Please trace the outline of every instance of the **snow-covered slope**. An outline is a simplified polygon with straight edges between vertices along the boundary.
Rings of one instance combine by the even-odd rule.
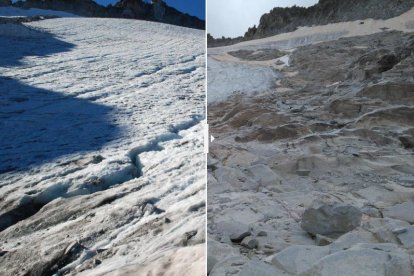
[[[205,176],[201,121],[204,116],[204,83],[205,73],[204,32],[196,30],[155,23],[129,20],[107,19],[65,18],[33,22],[26,25],[0,24],[0,172],[0,252],[0,275],[9,275],[27,273],[47,275],[59,272],[68,272],[72,274],[103,275],[117,271],[121,273],[149,272],[174,272],[178,275],[198,275],[204,271],[205,209]],[[184,261],[181,256],[188,256]]]

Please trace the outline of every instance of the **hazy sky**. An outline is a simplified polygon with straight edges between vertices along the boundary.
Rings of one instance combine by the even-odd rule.
[[[275,7],[287,7],[295,5],[300,6],[310,6],[316,4],[319,0],[207,0],[207,31],[215,37],[219,37],[223,36],[228,37],[235,37],[244,35],[248,28],[258,24],[261,16]]]

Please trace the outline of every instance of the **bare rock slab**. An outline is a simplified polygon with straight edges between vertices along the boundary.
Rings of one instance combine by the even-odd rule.
[[[308,270],[317,262],[325,256],[329,255],[330,251],[329,246],[313,246],[295,245],[289,247],[278,253],[272,258],[272,264],[279,268],[284,270],[294,275],[299,275],[299,274]]]
[[[335,252],[348,249],[355,245],[359,243],[378,243],[379,241],[375,238],[374,234],[368,231],[361,229],[357,230],[354,230],[343,235],[336,240],[331,244],[331,252]]]
[[[238,250],[237,249],[226,244],[221,243],[214,240],[208,240],[208,249],[207,268],[207,272],[210,273],[210,272],[217,263],[222,260],[231,256],[238,256],[239,254]]]
[[[362,228],[372,233],[379,242],[384,243],[394,243],[398,244],[398,241],[396,235],[406,231],[406,230],[410,225],[408,222],[395,219],[387,218],[375,218],[368,221],[363,224]]]
[[[254,259],[248,262],[243,266],[239,275],[242,276],[281,276],[286,275],[284,276],[290,275],[290,274],[271,265],[265,263],[256,259]]]
[[[410,224],[414,224],[414,202],[410,201],[401,204],[397,204],[391,207],[387,208],[383,211],[384,216],[409,222]]]
[[[312,276],[310,275],[327,276],[337,275],[346,276],[376,276],[380,275],[405,276],[412,275],[411,270],[410,258],[408,252],[393,244],[357,244],[352,248],[329,255],[323,258],[309,270],[302,274],[302,276]]]
[[[401,231],[401,233],[398,233],[397,236],[398,239],[405,248],[410,249],[414,249],[414,226],[411,226],[403,230],[405,230],[406,231]]]

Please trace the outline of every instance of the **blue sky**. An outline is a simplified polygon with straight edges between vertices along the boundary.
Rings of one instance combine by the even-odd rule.
[[[198,17],[202,19],[205,19],[205,0],[165,0],[165,1],[168,5],[173,7],[182,12],[190,14]],[[95,0],[96,2],[102,4],[100,5],[104,5],[113,4],[117,2],[117,0]]]
[[[238,0],[207,0],[207,31],[215,37],[219,37],[223,36],[228,37],[235,37],[244,35],[248,28],[258,24],[261,16],[275,7],[287,7],[295,5],[307,7],[316,4],[319,0]]]

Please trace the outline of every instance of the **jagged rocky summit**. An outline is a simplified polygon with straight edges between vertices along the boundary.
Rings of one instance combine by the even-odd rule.
[[[182,13],[174,8],[169,6],[162,0],[153,1],[153,3],[147,3],[142,0],[120,0],[114,5],[110,5],[107,7],[102,6],[91,0],[33,0],[19,1],[13,4],[7,0],[0,0],[0,6],[4,5],[5,6],[10,5],[21,8],[34,8],[63,11],[68,12],[82,16],[91,17],[127,18],[153,21],[165,23],[199,29],[205,29],[205,22],[197,17]]]
[[[4,6],[8,6],[13,4],[12,3],[11,0],[0,0],[0,7]]]
[[[412,8],[414,5],[414,0],[351,0],[347,1],[335,0],[319,0],[318,3],[308,8],[296,6],[285,8],[275,7],[268,13],[261,16],[258,26],[254,26],[248,29],[243,37],[215,39],[209,35],[208,44],[209,47],[215,47],[228,45],[237,43],[242,41],[262,38],[293,31],[302,26],[322,25],[332,23],[360,20],[368,18],[377,19],[388,19],[398,16]]]

